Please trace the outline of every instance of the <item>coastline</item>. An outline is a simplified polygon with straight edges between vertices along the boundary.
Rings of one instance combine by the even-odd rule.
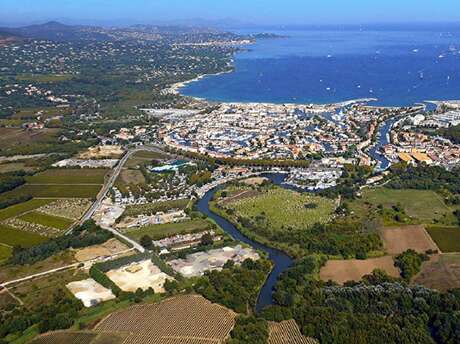
[[[180,93],[180,90],[188,85],[192,83],[208,77],[217,76],[230,73],[234,71],[234,67],[232,66],[228,71],[224,71],[216,73],[208,74],[204,74],[200,75],[195,78],[173,84],[169,87],[162,91],[166,92],[170,94],[179,95],[186,97],[187,97],[198,100],[205,100],[207,99],[197,97],[189,96],[184,95]]]

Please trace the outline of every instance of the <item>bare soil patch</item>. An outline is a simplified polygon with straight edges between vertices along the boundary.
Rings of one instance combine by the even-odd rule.
[[[229,204],[233,202],[236,202],[240,200],[258,196],[258,195],[262,194],[258,191],[254,190],[241,190],[227,197],[220,202],[220,203],[225,204]]]
[[[100,245],[96,245],[81,249],[76,251],[75,255],[75,259],[79,262],[95,259],[95,258],[105,256],[109,256],[125,251],[129,249],[129,247],[123,243],[113,238],[104,243]]]
[[[460,286],[460,254],[456,253],[454,254],[447,254],[433,255],[429,261],[423,263],[421,271],[413,280],[413,284],[420,284],[433,289],[444,292],[450,289],[459,288]]]
[[[424,253],[428,250],[440,251],[439,249],[422,225],[414,225],[412,226],[408,226],[389,228],[385,228],[380,231],[381,236],[387,253],[391,255],[397,255],[409,249],[412,249],[420,253]]]
[[[329,260],[320,272],[320,278],[325,281],[331,280],[337,283],[342,284],[348,281],[357,281],[361,280],[363,276],[370,274],[376,269],[380,269],[386,271],[391,276],[396,277],[400,277],[400,271],[394,266],[394,262],[392,256],[386,256],[382,257],[363,260]]]

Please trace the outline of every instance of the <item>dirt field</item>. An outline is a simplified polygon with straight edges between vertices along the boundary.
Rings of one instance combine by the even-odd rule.
[[[222,306],[214,304],[200,296],[192,295],[184,295],[171,298],[157,304],[149,304],[139,305],[111,314],[97,325],[95,330],[99,332],[106,332],[131,333],[130,337],[124,342],[127,344],[149,343],[162,344],[207,344],[211,343],[222,344],[228,336],[234,325],[235,313]]]
[[[413,279],[413,284],[421,284],[429,288],[435,289],[444,292],[451,289],[460,287],[460,254],[442,254],[440,255],[435,255],[431,257],[430,261],[423,263],[421,272]]]
[[[105,256],[110,256],[129,249],[126,245],[115,239],[111,239],[104,243],[105,244],[91,246],[89,247],[77,250],[75,254],[75,259],[80,262],[90,260],[98,257]]]
[[[298,326],[294,320],[289,320],[278,323],[276,322],[269,322],[269,338],[266,344],[318,344],[318,342],[314,339],[306,337],[302,335]]]
[[[407,226],[391,228],[385,228],[380,231],[381,236],[384,243],[384,246],[388,254],[393,255],[397,255],[409,249],[412,249],[418,252],[423,253],[430,249],[439,251],[439,249],[427,232],[423,226],[417,225],[413,226]]]
[[[135,185],[144,184],[146,181],[141,171],[137,170],[123,170],[120,176],[121,180],[124,184],[131,185]]]
[[[392,256],[386,256],[384,257],[375,258],[364,260],[329,260],[320,272],[320,278],[325,281],[331,280],[340,284],[352,280],[357,281],[361,280],[363,276],[372,273],[373,270],[378,269],[386,271],[390,276],[399,277],[401,272],[394,266],[394,262]]]

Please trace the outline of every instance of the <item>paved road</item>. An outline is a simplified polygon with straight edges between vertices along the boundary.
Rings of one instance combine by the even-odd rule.
[[[118,163],[115,167],[110,176],[105,182],[102,188],[98,194],[95,201],[83,216],[78,224],[79,225],[83,224],[87,220],[91,219],[95,212],[101,205],[107,194],[116,181],[124,166],[131,156],[136,153],[142,151],[150,151],[158,153],[162,153],[161,146],[156,145],[154,146],[141,146],[134,149],[128,151]],[[145,252],[145,249],[135,241],[119,232],[113,228],[109,227],[101,227],[111,232],[115,235],[130,243],[135,249],[142,253]],[[66,234],[70,234],[75,226],[74,226]]]

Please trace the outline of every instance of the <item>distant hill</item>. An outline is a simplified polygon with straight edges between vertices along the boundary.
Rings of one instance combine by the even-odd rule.
[[[0,31],[0,45],[2,45],[18,41],[22,39],[22,38],[17,35],[12,34],[8,32],[1,30]]]
[[[5,32],[14,35],[21,36],[25,38],[39,39],[43,39],[57,41],[61,41],[90,40],[102,40],[107,38],[107,36],[101,33],[96,32],[93,30],[85,30],[89,27],[67,25],[54,21],[52,21],[47,23],[16,28],[0,28],[0,32]]]

